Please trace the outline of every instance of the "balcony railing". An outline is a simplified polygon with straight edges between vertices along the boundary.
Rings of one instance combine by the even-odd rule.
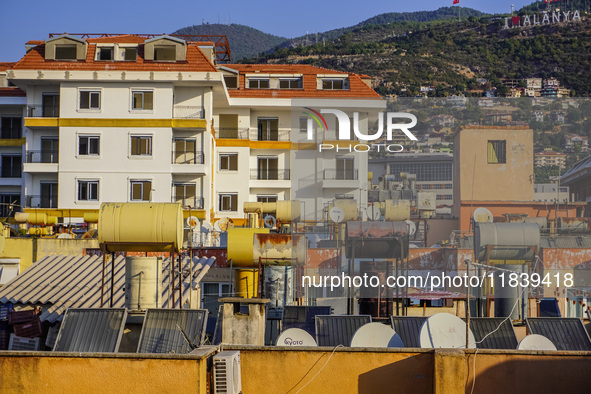
[[[251,169],[251,180],[290,180],[290,169],[265,169],[267,170],[259,169]]]
[[[33,151],[26,151],[26,163],[58,163],[59,155],[59,151]]]
[[[27,117],[59,117],[59,106],[51,106],[39,104],[35,105],[27,105]]]
[[[204,205],[204,201],[203,197],[195,196],[174,196],[173,194],[172,202],[179,203],[186,209],[190,206],[192,210],[193,209],[203,209]]]
[[[187,151],[173,151],[172,156],[172,164],[204,164],[204,157],[203,152]]]
[[[177,119],[204,119],[204,109],[199,106],[176,106],[176,104],[173,108],[173,117]]]
[[[324,180],[358,180],[358,169],[350,170],[328,169],[324,169]]]
[[[290,130],[286,129],[268,130],[264,131],[256,129],[250,129],[250,140],[257,141],[290,141]]]
[[[216,130],[216,138],[223,139],[249,139],[249,129],[245,128],[221,128]]]
[[[25,198],[25,207],[30,208],[57,208],[58,204],[57,203],[57,195],[26,195]]]

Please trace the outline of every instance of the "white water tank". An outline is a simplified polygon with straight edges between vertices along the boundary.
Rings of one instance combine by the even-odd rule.
[[[162,308],[162,258],[158,257],[126,257],[125,270],[125,307],[129,310],[144,310],[148,308]]]

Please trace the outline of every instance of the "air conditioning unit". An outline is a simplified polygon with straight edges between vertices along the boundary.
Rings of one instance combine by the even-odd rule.
[[[241,381],[240,352],[238,351],[223,351],[214,356],[213,360],[214,376],[214,394],[238,394],[242,392]]]

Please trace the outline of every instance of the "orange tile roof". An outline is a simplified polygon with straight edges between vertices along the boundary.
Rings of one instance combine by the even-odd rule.
[[[3,87],[1,88],[0,89],[0,97],[26,97],[26,93],[19,88],[15,87]]]
[[[103,70],[130,71],[190,71],[217,72],[216,68],[195,43],[187,43],[186,61],[172,62],[164,62],[144,61],[143,56],[143,45],[139,45],[137,62],[119,61],[94,61],[96,43],[143,43],[146,38],[132,35],[124,35],[122,36],[91,38],[87,39],[88,47],[86,61],[65,61],[45,60],[45,46],[44,41],[31,50],[19,61],[12,68],[16,70],[80,70],[99,71]],[[36,42],[30,41],[32,45]]]
[[[292,64],[225,64],[223,66],[236,70],[240,73],[239,78],[239,89],[228,89],[229,97],[238,98],[312,98],[316,97],[325,98],[381,98],[381,96],[377,93],[362,80],[361,76],[357,74],[338,71],[310,65]],[[245,74],[254,73],[256,72],[267,74],[303,74],[303,89],[245,89]],[[349,89],[345,90],[321,90],[317,89],[317,75],[321,74],[339,74],[349,77]]]
[[[15,62],[0,62],[0,71],[5,71],[10,69],[17,63]]]

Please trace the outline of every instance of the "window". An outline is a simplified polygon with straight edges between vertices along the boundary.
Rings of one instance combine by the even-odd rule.
[[[219,212],[237,212],[238,208],[238,195],[234,193],[225,193],[219,195]]]
[[[220,154],[219,157],[220,166],[220,170],[231,171],[237,171],[238,169],[238,154]]]
[[[79,136],[79,142],[78,155],[99,155],[99,151],[100,137],[98,136]]]
[[[442,189],[442,185],[440,184],[435,184],[431,186],[433,187],[431,188],[436,189]]]
[[[257,198],[257,202],[270,203],[274,203],[278,201],[277,195],[258,195]]]
[[[51,93],[46,94],[42,94],[42,117],[59,117],[59,94]]]
[[[306,131],[307,133],[309,120],[311,121],[312,120],[307,117],[300,117],[299,122],[299,124],[300,132],[305,133]]]
[[[453,188],[453,184],[445,184],[444,187],[444,189],[451,189]]]
[[[152,136],[131,136],[131,156],[152,156]]]
[[[122,52],[121,59],[125,61],[136,61],[137,57],[137,48],[135,47],[125,47],[127,48],[122,48]]]
[[[2,178],[21,178],[22,170],[22,157],[19,155],[2,155],[1,165],[2,167],[1,172]]]
[[[248,87],[251,89],[268,89],[269,87],[269,79],[249,79]]]
[[[130,188],[131,192],[130,201],[150,201],[151,190],[152,186],[152,182],[144,180],[131,180],[130,183]]]
[[[334,179],[341,180],[355,180],[356,176],[354,168],[354,158],[336,158],[336,178]]]
[[[21,194],[0,194],[0,217],[13,217],[15,212],[21,212]]]
[[[154,49],[154,60],[157,61],[176,61],[176,47],[172,45],[168,45],[164,46],[155,46]]]
[[[99,180],[78,180],[78,201],[99,201]]]
[[[257,122],[258,124],[258,141],[278,141],[279,139],[278,122],[278,118],[258,118]]]
[[[230,89],[237,89],[238,87],[238,77],[234,75],[225,75],[224,78],[225,83],[227,88]]]
[[[0,126],[1,128],[1,139],[16,139],[21,138],[22,134],[21,129],[22,131],[22,118],[18,117],[2,117]]]
[[[257,170],[256,179],[261,180],[276,180],[280,179],[279,175],[278,164],[278,159],[275,155],[271,157],[257,157]],[[280,174],[282,179],[284,174]]]
[[[202,282],[202,289],[203,296],[202,301],[202,307],[209,310],[211,316],[216,316],[221,304],[218,300],[221,298],[231,296],[234,294],[232,290],[232,285],[228,283],[210,283]],[[254,295],[254,288],[255,284],[246,282],[244,285],[248,293],[248,291]]]
[[[41,186],[41,196],[37,199],[33,198],[29,203],[31,207],[48,208],[57,208],[58,192],[58,184],[51,182],[43,182],[39,185]]]
[[[137,110],[153,110],[153,91],[132,91],[132,109]]]
[[[393,175],[396,181],[401,181],[400,177],[400,173],[404,172],[417,175],[417,182],[433,182],[442,181],[447,182],[452,181],[452,161],[447,161],[445,162],[439,161],[437,162],[431,162],[393,163],[389,164],[389,174]]]
[[[174,139],[174,159],[173,164],[199,164],[203,163],[203,156],[200,151],[198,154],[196,147],[197,143],[195,139]]]
[[[487,150],[488,162],[490,164],[499,164],[506,163],[506,140],[493,140],[488,142],[488,146]]]
[[[76,60],[77,58],[77,49],[76,45],[56,45],[55,48],[55,60]]]
[[[345,79],[322,79],[322,89],[327,90],[342,90],[347,88]]]
[[[298,89],[302,87],[301,84],[301,79],[299,78],[294,78],[290,79],[280,79],[279,82],[279,88],[282,89]]]
[[[95,110],[100,110],[100,91],[88,91],[84,90],[80,91],[80,95],[79,106],[80,109]]]
[[[97,60],[104,61],[110,61],[114,60],[114,48],[112,47],[101,47],[97,48]]]

